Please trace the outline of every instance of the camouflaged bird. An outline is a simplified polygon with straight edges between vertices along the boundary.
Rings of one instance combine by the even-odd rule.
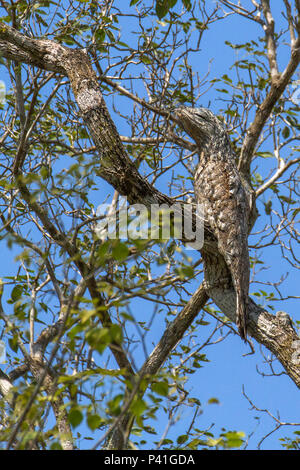
[[[227,132],[219,120],[210,110],[203,108],[179,107],[176,111],[176,116],[180,125],[188,135],[192,137],[198,146],[199,161],[194,176],[194,188],[196,202],[202,205],[205,218],[209,224],[218,244],[218,250],[224,258],[231,275],[233,284],[236,294],[236,321],[240,337],[246,340],[247,334],[247,312],[249,281],[249,259],[247,238],[248,234],[248,219],[249,209],[247,196],[235,163],[235,156],[232,150]]]

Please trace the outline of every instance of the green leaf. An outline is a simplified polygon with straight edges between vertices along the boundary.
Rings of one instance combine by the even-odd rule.
[[[122,328],[119,325],[115,324],[110,327],[110,331],[111,341],[118,344],[121,344],[123,340]]]
[[[15,302],[21,298],[22,297],[23,289],[21,285],[16,285],[13,289],[11,293],[11,299]]]
[[[193,404],[197,404],[195,405],[201,406],[201,403],[199,399],[194,397],[190,397],[192,398],[188,398],[188,403]]]
[[[191,0],[182,0],[183,4],[188,11],[190,11],[192,6]]]
[[[263,78],[260,78],[258,82],[258,88],[261,90],[263,90],[266,86],[268,84],[268,80]]]
[[[289,127],[285,126],[283,130],[282,129],[282,134],[285,139],[289,137],[290,133],[290,131]]]
[[[92,316],[96,316],[97,312],[97,310],[96,309],[92,309],[88,310],[87,309],[83,309],[80,313],[81,324],[82,323],[84,323],[88,321]]]
[[[224,436],[227,440],[226,444],[226,448],[239,448],[243,443],[243,437],[245,437],[245,433],[243,432],[232,431],[225,433]]]
[[[180,267],[175,269],[175,272],[179,275],[181,279],[192,278],[194,275],[194,270],[192,266],[182,266]]]
[[[137,399],[134,399],[130,407],[130,408],[132,412],[136,417],[141,416],[142,416],[147,408],[147,406],[144,400],[138,397],[135,398]]]
[[[119,414],[121,410],[120,405],[121,400],[124,398],[122,394],[118,394],[111,400],[107,403],[108,406],[110,411],[113,415],[117,415]]]
[[[95,430],[99,427],[102,421],[102,420],[99,415],[95,414],[88,414],[87,419],[87,424],[90,429],[94,431]]]
[[[126,320],[133,322],[135,322],[135,321],[134,317],[126,312],[123,312],[119,315]]]
[[[40,302],[39,304],[42,309],[47,313],[48,311],[48,305],[43,302]]]
[[[151,390],[159,395],[164,396],[168,396],[169,387],[167,382],[166,382],[160,381],[162,382],[154,382],[151,386]]]
[[[109,241],[105,241],[105,242],[101,244],[97,251],[97,255],[99,259],[99,261],[105,261],[108,255],[109,250],[110,246],[110,245]]]
[[[270,152],[266,151],[267,152],[257,152],[257,155],[263,158],[270,158],[274,157],[274,154]]]
[[[86,333],[86,339],[89,345],[100,353],[102,353],[111,341],[111,337],[110,335],[109,328],[99,328],[95,327],[90,330]]]
[[[272,207],[272,202],[270,199],[268,202],[264,203],[265,209],[265,213],[268,215],[270,215]]]
[[[227,76],[229,75],[225,74],[222,76],[222,79],[230,83],[232,83],[232,80]]]
[[[98,29],[95,33],[95,40],[96,40],[98,44],[100,44],[104,42],[105,36],[106,34],[104,29]]]
[[[63,450],[61,445],[59,444],[61,443],[55,442],[53,444],[52,442],[50,449],[53,450]]]
[[[219,438],[215,439],[211,438],[207,440],[206,444],[210,447],[215,447],[223,443],[224,442],[222,438]]]
[[[297,202],[292,199],[283,195],[282,195],[278,197],[280,198],[278,199],[280,199],[285,202],[289,204],[294,204]]]
[[[187,444],[187,447],[191,449],[196,450],[198,449],[198,446],[203,445],[207,444],[206,443],[205,441],[197,438],[196,438],[191,441],[191,442]]]
[[[152,59],[151,59],[145,55],[143,54],[141,57],[142,62],[147,65],[151,64],[152,63]]]
[[[177,444],[182,444],[186,442],[188,438],[188,436],[186,435],[181,435],[179,436],[178,436],[177,440]]]
[[[118,241],[116,245],[114,246],[112,250],[112,254],[113,258],[117,261],[123,261],[127,258],[129,254],[129,250],[126,244]]]
[[[166,16],[170,9],[171,8],[176,5],[177,1],[178,0],[156,0],[156,13],[159,19],[161,19],[165,16]]]
[[[219,404],[219,400],[217,398],[213,397],[208,400],[208,404]]]
[[[79,408],[72,408],[69,412],[68,416],[69,420],[70,423],[73,428],[75,428],[82,422],[83,418],[83,417],[82,413]]]
[[[19,336],[15,335],[13,337],[8,340],[10,348],[15,352],[19,351],[18,350],[18,337]]]
[[[42,165],[40,170],[40,174],[42,179],[43,180],[47,179],[49,176],[49,170],[48,166],[44,165]]]

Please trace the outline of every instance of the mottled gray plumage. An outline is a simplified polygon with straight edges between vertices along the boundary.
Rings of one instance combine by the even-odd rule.
[[[245,340],[247,333],[247,311],[249,280],[249,259],[247,238],[248,234],[248,200],[235,163],[235,159],[226,130],[218,119],[209,109],[201,108],[179,107],[175,112],[181,126],[195,141],[199,150],[199,162],[194,177],[194,186],[196,202],[203,205],[205,217],[209,224],[218,242],[218,249],[223,256],[230,271],[237,298],[236,307],[236,321],[240,335]]]

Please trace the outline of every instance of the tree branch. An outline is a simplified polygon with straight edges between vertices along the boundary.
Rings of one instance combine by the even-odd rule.
[[[259,196],[274,183],[275,183],[278,178],[291,166],[300,162],[300,158],[296,158],[287,162],[285,165],[284,160],[280,159],[279,162],[279,166],[277,170],[270,179],[263,184],[256,190],[255,195],[256,199]]]
[[[283,93],[299,64],[300,60],[300,38],[298,37],[296,41],[295,46],[292,50],[289,62],[285,70],[277,78],[272,81],[269,93],[267,95],[262,103],[258,108],[253,122],[249,127],[246,134],[241,151],[239,163],[239,169],[248,179],[250,172],[250,166],[257,142],[265,124],[271,113],[274,106]]]
[[[267,43],[267,47],[269,64],[271,76],[271,82],[273,83],[277,78],[279,74],[276,53],[276,45],[275,36],[274,19],[271,12],[269,0],[262,0],[262,7],[264,15],[266,20],[266,24],[262,25],[265,32]]]

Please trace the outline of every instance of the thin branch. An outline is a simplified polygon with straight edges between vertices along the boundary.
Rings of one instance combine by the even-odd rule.
[[[255,195],[256,199],[259,196],[267,189],[273,184],[274,184],[281,175],[291,166],[300,162],[300,158],[296,158],[287,162],[286,165],[282,159],[279,160],[279,167],[272,177],[258,188],[256,191]]]
[[[239,162],[239,170],[249,179],[251,161],[258,141],[264,126],[271,113],[274,106],[285,90],[291,78],[299,65],[300,59],[300,38],[298,37],[296,41],[295,46],[292,50],[290,59],[284,71],[271,85],[270,90],[262,103],[258,108],[254,120],[248,129],[244,139]]]

